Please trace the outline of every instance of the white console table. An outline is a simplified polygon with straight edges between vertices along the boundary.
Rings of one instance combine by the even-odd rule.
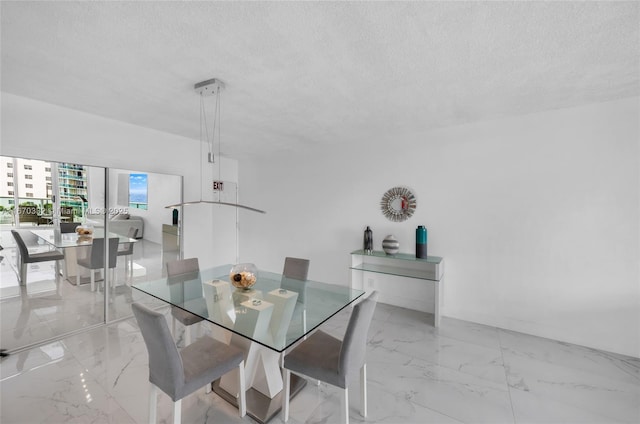
[[[370,254],[365,254],[364,250],[351,251],[351,287],[369,292],[378,290],[380,302],[434,314],[434,326],[438,328],[440,321],[440,311],[443,304],[443,292],[444,258],[431,256],[425,259],[420,259],[411,254],[399,253],[395,255],[389,255],[380,251],[374,251]]]

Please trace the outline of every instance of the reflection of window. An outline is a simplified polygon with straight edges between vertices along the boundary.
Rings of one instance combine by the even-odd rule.
[[[14,186],[14,183],[9,181],[8,183],[7,181],[7,185],[10,186]]]
[[[33,169],[32,166],[33,165],[29,165],[25,164],[24,167],[25,170],[31,170]]]
[[[45,167],[45,172],[51,172],[51,168],[49,167]]]
[[[8,195],[12,196],[13,194],[14,196],[14,191],[8,191]]]
[[[32,179],[32,175],[28,174],[25,174],[25,179]]]
[[[12,176],[14,176],[12,172],[8,173],[7,172],[7,177],[12,178],[14,177]]]
[[[45,179],[47,181],[51,181],[52,179],[52,177],[50,176],[46,176]]]
[[[25,184],[25,188],[33,188],[33,184]]]
[[[33,193],[26,193],[26,197],[32,197],[30,198],[34,197],[34,194]]]
[[[129,207],[132,208],[142,209],[146,210],[148,205],[148,178],[147,174],[129,174]]]
[[[7,164],[7,168],[13,168],[13,164],[12,162],[8,162]]]

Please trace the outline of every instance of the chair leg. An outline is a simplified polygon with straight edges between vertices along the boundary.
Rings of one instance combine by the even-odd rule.
[[[305,335],[303,338],[305,341],[307,338],[306,334],[307,332],[307,321],[306,310],[306,306],[303,310],[302,316],[303,326],[303,331]]]
[[[360,371],[361,405],[361,415],[366,418],[367,416],[367,388],[366,384],[367,380],[366,373],[366,362],[362,367]]]
[[[290,375],[291,373],[289,369],[283,368],[283,381],[284,385],[283,390],[282,409],[283,413],[283,422],[287,422],[289,418],[290,386]]]
[[[239,365],[239,413],[240,417],[244,417],[246,414],[246,398],[245,375],[245,364],[243,359]]]
[[[76,286],[79,287],[80,285],[80,269],[79,265],[76,269]]]
[[[344,394],[343,403],[344,401],[343,410],[343,422],[344,424],[348,424],[349,422],[349,411],[348,388],[344,388]]]
[[[91,290],[92,292],[95,291],[95,275],[94,270],[90,269],[90,274]]]
[[[181,399],[174,402],[174,424],[180,424],[181,422],[181,405],[182,399]]]
[[[19,284],[23,286],[26,286],[27,276],[27,270],[28,264],[23,262],[20,265],[20,279]]]
[[[155,385],[150,383],[149,406],[149,423],[152,424],[156,424],[156,415],[157,399],[157,395],[158,389]]]

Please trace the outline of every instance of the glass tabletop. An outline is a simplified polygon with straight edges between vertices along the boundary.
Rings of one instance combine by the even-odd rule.
[[[303,281],[283,278],[282,275],[260,270],[255,285],[249,290],[237,289],[230,283],[229,275],[232,265],[224,265],[194,273],[134,284],[134,288],[181,309],[190,312],[226,329],[278,352],[282,352],[309,333],[364,294],[364,291],[352,289],[348,287],[307,280]]]
[[[31,232],[47,243],[52,245],[57,248],[63,248],[83,246],[93,244],[93,238],[100,238],[104,237],[104,230],[100,228],[95,228],[94,230],[93,237],[83,237],[74,232],[72,233],[63,233],[58,229],[45,229],[31,230]],[[118,238],[120,243],[135,243],[137,240],[113,233],[109,233],[110,238]]]

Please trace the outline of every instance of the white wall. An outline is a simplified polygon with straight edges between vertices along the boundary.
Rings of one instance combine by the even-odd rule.
[[[84,164],[89,165],[184,176],[184,200],[211,197],[211,193],[200,194],[201,185],[199,159],[205,163],[204,186],[209,187],[213,171],[201,155],[199,141],[128,124],[2,92],[1,99],[0,155]],[[215,264],[235,262],[237,256],[235,212],[217,211],[211,206],[184,207],[184,257],[198,257],[202,267]],[[222,158],[222,180],[237,181],[237,164],[235,160]],[[194,108],[194,115],[200,112]]]
[[[640,357],[639,204],[640,189],[639,116],[638,97],[629,99],[442,129],[422,134],[399,134],[393,139],[368,140],[351,148],[349,139],[335,140],[335,147],[282,154],[241,164],[242,201],[267,210],[268,215],[248,215],[241,220],[241,259],[278,272],[286,255],[311,258],[310,278],[348,285],[349,252],[362,246],[363,229],[370,224],[378,251],[384,235],[393,234],[399,239],[402,251],[413,253],[415,226],[425,224],[429,232],[429,254],[446,257],[444,315]],[[397,184],[414,188],[419,203],[415,216],[403,223],[388,222],[378,209],[382,193]]]

